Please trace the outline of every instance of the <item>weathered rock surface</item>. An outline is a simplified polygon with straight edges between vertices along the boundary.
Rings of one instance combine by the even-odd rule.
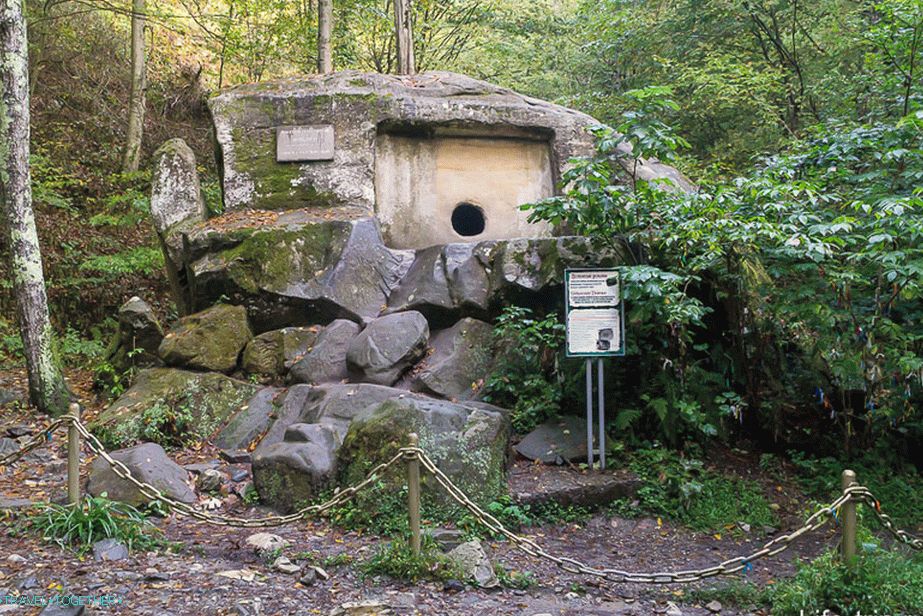
[[[587,461],[587,449],[586,436],[587,428],[585,419],[574,416],[564,416],[551,419],[540,425],[522,439],[515,447],[517,453],[531,460],[536,460],[549,464],[562,464],[579,460]]]
[[[305,325],[337,318],[360,319],[377,316],[385,305],[389,295],[410,266],[413,256],[409,251],[395,251],[384,247],[376,220],[370,218],[333,220],[303,210],[273,217],[269,222],[260,218],[244,219],[236,226],[205,224],[184,235],[186,249],[184,257],[196,306],[205,307],[224,294],[235,303],[245,304],[258,331],[293,325]]]
[[[117,315],[118,329],[107,351],[107,360],[116,371],[123,372],[132,367],[149,367],[163,365],[157,353],[164,336],[163,330],[150,305],[135,295],[120,307]]]
[[[509,478],[510,495],[517,503],[534,507],[552,503],[564,506],[596,507],[610,503],[617,499],[633,499],[642,484],[633,474],[626,470],[608,470],[604,472],[584,473],[568,466],[552,467],[537,467],[532,462],[520,461],[513,465]]]
[[[295,385],[277,399],[276,419],[253,454],[253,470],[256,486],[264,503],[282,510],[291,510],[297,502],[316,494],[318,488],[327,485],[334,477],[336,466],[333,459],[345,436],[353,419],[387,400],[414,395],[402,390],[370,384],[333,384],[313,387],[305,385]],[[310,472],[301,472],[310,466]],[[327,463],[328,454],[332,462]]]
[[[187,431],[189,435],[206,438],[238,411],[243,404],[255,394],[257,386],[230,378],[218,373],[200,373],[168,368],[153,368],[140,371],[134,384],[92,422],[90,428],[109,445],[126,445],[142,440],[152,416],[157,414],[188,415],[188,420],[182,425],[173,427]]]
[[[393,384],[417,361],[423,357],[429,335],[429,327],[426,319],[420,312],[410,311],[385,316],[374,320],[351,341],[347,353],[347,363],[352,380],[389,386]]]
[[[144,443],[133,447],[112,452],[112,457],[125,465],[134,477],[157,488],[170,497],[187,504],[195,502],[195,494],[187,483],[187,472],[168,457],[161,446],[153,443]],[[142,494],[132,483],[117,476],[106,461],[98,457],[91,466],[87,488],[88,492],[96,496],[106,493],[108,498],[137,506],[145,505],[150,499]]]
[[[151,213],[156,231],[162,235],[180,223],[204,220],[206,212],[198,178],[194,153],[182,139],[176,138],[166,142],[155,152],[152,180]]]
[[[436,333],[430,340],[429,346],[432,350],[414,374],[414,387],[441,397],[452,399],[471,399],[477,392],[477,383],[489,375],[492,359],[493,327],[489,324],[475,319],[465,318],[449,328]]]
[[[465,576],[482,588],[493,588],[499,586],[499,581],[490,560],[479,541],[473,540],[461,544],[446,554],[447,558],[454,563]]]
[[[291,368],[290,375],[291,380],[298,383],[322,383],[339,382],[348,378],[347,355],[351,343],[359,333],[360,329],[356,323],[342,318],[334,321],[320,332],[311,350],[301,359],[295,362]]]
[[[182,314],[190,313],[189,295],[186,288],[188,282],[182,256],[182,231],[204,220],[206,216],[206,210],[202,196],[193,152],[182,139],[173,139],[165,143],[155,154],[150,203],[153,221],[165,258],[165,268],[172,293]]]
[[[249,373],[273,376],[283,375],[296,362],[302,359],[310,350],[317,338],[321,328],[315,327],[292,327],[274,330],[258,335],[249,342],[244,350],[242,357],[242,368]]]
[[[509,432],[508,420],[504,411],[486,404],[474,402],[456,403],[409,395],[387,401],[376,407],[368,409],[353,420],[338,454],[342,480],[348,484],[360,479],[375,465],[393,456],[399,447],[408,445],[408,435],[414,431],[420,438],[420,444],[446,474],[470,496],[479,502],[489,502],[506,491],[506,457]],[[433,493],[437,498],[444,499],[442,492],[434,488]]]
[[[94,543],[92,549],[95,561],[111,561],[122,560],[128,558],[129,554],[127,547],[117,539],[109,538]]]
[[[335,475],[336,464],[335,451],[339,444],[339,439],[330,427],[319,424],[296,423],[288,427],[283,441],[259,448],[254,454],[252,465],[254,484],[264,502],[283,512],[289,512],[299,508],[316,496],[320,490],[328,486]]]
[[[223,185],[227,210],[246,208],[275,209],[355,203],[372,212],[375,195],[374,155],[379,124],[407,125],[442,124],[463,121],[466,125],[528,127],[546,134],[553,149],[553,158],[565,164],[572,156],[593,154],[593,138],[585,128],[599,123],[591,117],[553,104],[525,97],[509,90],[465,76],[444,72],[428,72],[409,79],[391,75],[340,71],[333,74],[291,81],[243,86],[225,90],[208,101],[224,166]],[[334,160],[301,165],[277,163],[273,126],[333,124],[336,139]]]
[[[245,307],[223,304],[217,304],[201,312],[182,318],[164,338],[159,347],[159,355],[169,365],[209,371],[231,373],[237,366],[239,354],[252,337]]]
[[[279,399],[284,390],[274,387],[268,387],[258,390],[255,395],[235,413],[215,437],[215,445],[225,450],[247,450],[251,443],[270,428],[275,418],[279,405]]]

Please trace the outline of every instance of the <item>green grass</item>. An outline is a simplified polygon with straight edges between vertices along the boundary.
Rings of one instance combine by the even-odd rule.
[[[803,454],[793,452],[790,459],[798,471],[798,481],[808,495],[826,501],[840,492],[840,476],[844,467],[856,471],[858,483],[868,487],[881,502],[882,510],[893,518],[898,527],[911,529],[923,525],[923,476],[914,467],[889,464],[882,461],[883,456],[871,454],[857,460],[845,462],[830,457],[822,458],[809,458]]]
[[[130,505],[110,500],[103,495],[97,497],[88,496],[76,507],[45,503],[37,512],[30,514],[24,521],[24,528],[39,535],[45,540],[81,554],[86,553],[95,542],[109,538],[122,542],[129,550],[138,549],[145,550],[156,549],[167,545],[162,535],[162,531],[145,518],[142,513]]]
[[[757,483],[725,475],[706,469],[701,461],[682,457],[674,451],[663,448],[641,449],[630,454],[628,465],[643,483],[636,496],[638,503],[636,507],[626,500],[615,501],[610,507],[610,512],[623,516],[654,515],[677,521],[695,530],[709,532],[744,523],[756,528],[776,525],[776,520],[768,501]]]
[[[827,552],[809,564],[802,565],[794,578],[783,581],[767,590],[767,595],[774,616],[785,616],[803,611],[807,614],[821,613],[830,610],[842,616],[854,616],[861,614],[916,614],[923,608],[923,555],[918,554],[908,557],[898,553],[875,549],[861,554],[855,568],[851,570],[840,562],[835,552]]]
[[[359,568],[364,576],[383,575],[412,582],[424,580],[445,581],[450,579],[463,580],[465,576],[451,561],[442,554],[434,540],[424,534],[419,557],[413,555],[410,545],[402,536],[382,546],[368,559],[359,564]]]

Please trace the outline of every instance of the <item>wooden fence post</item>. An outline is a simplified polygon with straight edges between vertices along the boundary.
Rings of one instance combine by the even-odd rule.
[[[421,531],[420,527],[421,523],[420,504],[420,476],[419,463],[418,459],[413,459],[408,461],[407,479],[408,489],[408,512],[411,537],[411,545],[414,556],[419,557],[421,550]],[[412,433],[409,435],[411,447],[418,447],[419,443],[418,434]]]
[[[80,448],[79,435],[76,426],[73,422],[68,424],[68,437],[67,452],[68,458],[67,469],[68,503],[71,505],[77,505],[80,500],[80,493],[79,480],[80,464],[79,460]],[[80,416],[80,409],[79,405],[75,403],[71,403],[69,407],[69,415],[78,420]]]
[[[855,501],[850,500],[842,506],[841,516],[842,532],[843,533],[841,547],[842,559],[847,566],[852,567],[855,561],[857,544],[856,536],[857,530],[857,524],[856,505]],[[845,490],[851,486],[856,484],[856,473],[851,470],[844,470],[842,474],[842,488]]]

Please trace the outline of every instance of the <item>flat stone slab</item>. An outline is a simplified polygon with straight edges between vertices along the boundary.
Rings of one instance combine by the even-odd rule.
[[[537,427],[523,438],[515,447],[516,452],[530,460],[536,460],[548,464],[561,464],[578,460],[586,461],[587,457],[586,430],[586,419],[574,416],[564,416],[550,419]]]
[[[509,475],[510,494],[518,504],[534,506],[553,502],[564,506],[573,505],[592,507],[603,505],[621,498],[633,498],[641,485],[640,481],[629,471],[622,469],[584,472],[568,467],[559,467],[540,465],[521,461],[514,464]]]

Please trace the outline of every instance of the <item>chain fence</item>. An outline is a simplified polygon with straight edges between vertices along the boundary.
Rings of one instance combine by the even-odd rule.
[[[325,502],[304,507],[288,515],[277,515],[258,518],[243,518],[218,515],[203,511],[165,495],[161,490],[134,477],[126,465],[109,454],[100,442],[77,417],[65,416],[53,422],[19,449],[0,458],[0,467],[13,463],[49,440],[52,432],[65,425],[74,427],[83,438],[90,450],[106,462],[117,476],[131,483],[145,496],[166,505],[178,515],[221,526],[248,528],[266,528],[280,526],[319,516],[346,503],[377,480],[385,471],[403,461],[418,463],[455,502],[473,516],[479,524],[496,535],[504,536],[515,547],[531,557],[543,559],[570,573],[586,575],[617,583],[682,584],[695,582],[709,578],[751,570],[755,561],[776,555],[786,550],[799,538],[824,526],[848,503],[864,503],[870,508],[883,528],[899,542],[915,550],[923,550],[923,540],[902,529],[898,529],[891,518],[882,511],[880,502],[867,487],[855,484],[845,488],[837,499],[814,512],[798,529],[776,537],[750,553],[732,558],[711,566],[699,569],[639,573],[604,567],[595,567],[569,557],[557,556],[547,551],[532,539],[513,532],[494,516],[471,500],[436,464],[419,446],[404,447],[388,460],[373,468],[362,481],[343,489],[337,488],[332,497]]]

